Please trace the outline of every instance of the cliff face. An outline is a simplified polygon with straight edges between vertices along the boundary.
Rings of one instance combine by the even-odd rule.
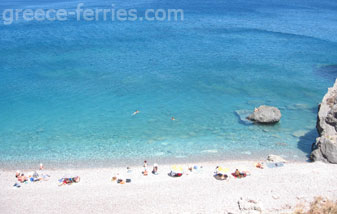
[[[319,136],[316,140],[312,147],[311,159],[315,161],[319,160],[321,161],[333,163],[337,164],[337,78],[333,87],[328,89],[327,93],[324,97],[321,104],[320,103],[319,108],[316,127],[319,134]]]

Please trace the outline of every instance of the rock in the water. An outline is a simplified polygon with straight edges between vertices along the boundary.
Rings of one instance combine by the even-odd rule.
[[[316,127],[319,134],[319,136],[316,140],[312,147],[312,152],[310,158],[314,161],[318,161],[316,160],[337,164],[337,79],[333,87],[329,89],[327,93],[323,98],[322,102],[319,106],[319,108]]]
[[[254,122],[265,124],[273,124],[279,122],[281,118],[281,113],[279,109],[275,107],[262,105],[262,106],[259,107],[255,109],[253,113],[246,118]]]
[[[271,155],[273,154],[269,155],[268,154],[267,160],[273,162],[279,162],[286,163],[287,161],[283,158],[277,155]]]
[[[238,200],[238,205],[240,210],[242,214],[261,214],[263,212],[263,208],[261,204],[260,203],[255,201],[256,200],[244,199],[240,198],[239,202]]]

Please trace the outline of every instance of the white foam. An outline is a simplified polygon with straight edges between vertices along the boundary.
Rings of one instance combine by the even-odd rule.
[[[219,151],[215,150],[203,150],[202,153],[217,153]]]

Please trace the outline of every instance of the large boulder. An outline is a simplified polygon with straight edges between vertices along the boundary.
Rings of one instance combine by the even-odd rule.
[[[327,94],[324,96],[319,108],[316,127],[319,135],[312,147],[312,152],[310,158],[314,161],[318,161],[316,160],[333,163],[337,164],[337,78],[334,86],[328,90]]]
[[[279,122],[282,116],[280,111],[278,108],[270,106],[263,105],[255,109],[253,113],[246,118],[256,123],[269,124],[273,124]]]

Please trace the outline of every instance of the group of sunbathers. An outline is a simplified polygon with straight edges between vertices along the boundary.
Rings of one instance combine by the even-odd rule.
[[[33,172],[31,172],[26,175],[25,174],[20,172],[21,171],[16,171],[16,172],[15,176],[18,182],[17,181],[14,185],[14,187],[21,187],[20,183],[37,182],[37,181],[48,180],[50,176],[47,174],[40,173],[40,174],[35,171]]]
[[[46,174],[38,173],[35,171],[27,175],[27,176],[19,171],[17,171],[15,175],[19,183],[15,183],[14,187],[20,187],[20,183],[33,182],[41,181],[43,180],[47,180],[50,176]],[[180,177],[184,174],[188,175],[191,172],[199,172],[204,167],[198,166],[188,167],[188,171],[183,171],[183,167],[179,166],[172,166],[169,174],[168,175],[172,177]],[[229,178],[227,173],[230,169],[217,166],[214,173],[214,177],[218,180],[225,180]],[[59,180],[59,186],[68,185],[80,182],[80,176],[75,176],[73,177],[64,177]],[[120,184],[131,183],[131,178],[127,176],[120,176],[118,172],[112,177],[112,181],[115,181]],[[248,171],[236,169],[231,175],[236,178],[243,178],[250,175]],[[146,159],[143,164],[143,169],[142,173],[144,176],[148,176],[148,170],[147,168],[148,164]],[[158,175],[158,164],[155,163],[153,166],[152,173],[154,175]],[[254,165],[262,170],[264,167],[264,163],[260,162]],[[127,175],[131,175],[132,170],[127,166]],[[278,163],[272,163],[276,166],[284,166]],[[44,168],[42,164],[40,164],[40,170],[41,172]]]
[[[36,171],[31,172],[26,175],[18,170],[15,175],[16,178],[18,182],[17,181],[14,185],[14,187],[20,188],[22,183],[34,182],[43,181],[47,181],[50,177],[50,175],[42,173],[42,171],[44,168],[43,164],[40,164],[40,169],[39,173]],[[61,186],[62,185],[76,183],[77,183],[80,181],[80,177],[78,176],[70,178],[65,177],[59,180]]]
[[[217,166],[214,173],[214,177],[218,180],[225,180],[229,178],[229,175],[228,177],[227,173],[229,170],[228,168],[224,168],[219,166]],[[239,169],[236,169],[231,175],[236,178],[243,178],[249,175],[251,174],[247,171],[239,171]]]

